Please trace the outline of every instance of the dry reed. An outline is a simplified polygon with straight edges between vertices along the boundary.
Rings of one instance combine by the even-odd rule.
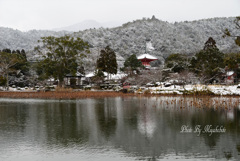
[[[100,91],[79,91],[75,92],[71,91],[65,92],[67,91],[61,91],[60,89],[60,91],[38,92],[0,92],[0,97],[5,98],[34,98],[53,99],[73,99],[82,98],[101,97],[118,97],[129,96],[133,96],[137,94],[129,93],[125,94],[120,92]]]
[[[193,96],[187,95],[189,96],[179,95],[162,95],[142,94],[126,93],[110,91],[73,91],[65,92],[67,91],[62,91],[56,92],[58,91],[40,92],[11,92],[1,91],[0,94],[0,98],[28,98],[49,99],[71,99],[92,98],[114,97],[122,97],[137,96],[142,97],[140,96],[149,97],[158,97],[161,99],[161,97],[166,97],[166,96],[170,98],[169,100],[161,100],[159,104],[164,104],[167,106],[175,106],[180,108],[181,110],[187,108],[185,107],[192,108],[190,107],[201,108],[205,108],[226,109],[230,109],[234,107],[239,107],[240,105],[239,96],[223,96],[225,97],[219,96],[197,96],[191,95]],[[188,97],[192,99],[191,101],[185,101]]]
[[[73,92],[73,89],[71,88],[57,87],[55,89],[56,92]]]

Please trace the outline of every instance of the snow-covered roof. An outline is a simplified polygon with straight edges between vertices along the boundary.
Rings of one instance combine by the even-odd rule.
[[[94,72],[92,72],[90,73],[85,75],[85,77],[90,78],[94,76]]]
[[[95,76],[95,72],[91,72],[91,73],[85,75],[85,77],[90,78],[94,76]],[[107,77],[107,73],[105,72],[103,72],[105,77],[106,75]]]
[[[119,73],[115,74],[111,74],[111,79],[121,79],[126,76],[128,75],[123,73],[122,73]],[[94,72],[92,72],[86,75],[85,76],[85,77],[90,78],[94,76]],[[105,77],[109,74],[107,72],[103,72]]]
[[[111,77],[113,79],[122,79],[122,78],[127,76],[127,74],[122,73],[118,73],[116,74],[112,74]]]
[[[54,78],[50,78],[46,80],[49,82],[52,82],[56,80]]]
[[[234,73],[234,71],[230,71],[225,74],[228,76],[232,76]]]
[[[78,72],[77,72],[75,76],[79,77],[77,76],[82,77],[84,76],[84,75]],[[70,73],[65,76],[69,77],[74,76]]]
[[[157,58],[149,54],[144,54],[137,57],[138,60],[146,58],[147,59],[157,60]]]

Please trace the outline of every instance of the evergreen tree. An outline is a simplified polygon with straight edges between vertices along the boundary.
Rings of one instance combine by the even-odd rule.
[[[21,61],[15,65],[14,66],[13,68],[16,70],[18,70],[24,74],[25,75],[30,74],[28,73],[29,69],[29,63],[26,56],[25,51],[22,49],[21,53],[20,50],[16,50],[16,52],[15,52],[18,57],[19,61],[20,59]],[[13,49],[12,53],[14,51]]]
[[[26,60],[27,58],[27,57],[24,49],[22,49],[20,53]]]
[[[8,53],[12,53],[11,50],[6,48],[7,49],[3,49],[2,52]]]
[[[205,50],[217,48],[216,43],[216,42],[212,37],[208,37],[210,38],[205,42],[204,49],[202,50]]]
[[[224,63],[223,58],[224,54],[221,52],[219,50],[216,45],[216,42],[210,37],[206,43],[205,44],[204,49],[199,52],[192,58],[191,63],[191,69],[202,78],[206,82],[210,82],[215,79],[220,75],[222,67],[223,69],[224,67]]]
[[[20,54],[21,53],[20,50],[16,50],[16,53]]]
[[[124,63],[124,69],[125,71],[129,69],[131,72],[132,73],[135,69],[138,73],[139,72],[138,69],[139,68],[143,68],[143,66],[141,62],[141,61],[138,60],[135,54],[133,54],[127,58]]]
[[[107,72],[109,74],[116,74],[117,72],[118,65],[117,64],[116,55],[114,51],[108,46],[106,47],[100,51],[100,57],[97,61],[97,69],[103,71],[103,72]]]

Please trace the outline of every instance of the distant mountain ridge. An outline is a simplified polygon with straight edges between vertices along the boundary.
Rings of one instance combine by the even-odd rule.
[[[103,23],[98,22],[94,20],[87,20],[83,21],[79,23],[72,25],[64,27],[51,29],[54,31],[64,31],[75,32],[84,30],[92,28],[96,28],[97,29],[102,27],[105,28],[110,28],[120,26],[121,24],[117,22],[111,21]]]

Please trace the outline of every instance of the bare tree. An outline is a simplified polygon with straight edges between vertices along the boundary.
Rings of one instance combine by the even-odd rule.
[[[13,71],[13,69],[10,69],[14,66],[21,61],[18,57],[18,55],[4,52],[0,52],[0,68],[1,72],[6,79],[6,86],[8,91],[9,86],[9,82],[8,77],[9,77],[9,73]]]
[[[179,73],[179,79],[181,83],[183,86],[184,89],[185,87],[185,85],[188,84],[193,84],[194,83],[195,84],[197,80],[195,74],[194,73],[187,70],[185,70]]]

